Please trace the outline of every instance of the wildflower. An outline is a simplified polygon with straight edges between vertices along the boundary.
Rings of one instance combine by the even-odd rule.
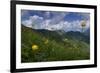
[[[32,50],[36,50],[39,49],[37,45],[33,44],[35,45],[32,45]]]
[[[86,21],[84,19],[81,23],[82,31],[83,33],[86,25]]]
[[[44,43],[45,44],[49,44],[47,43],[49,42],[47,38]]]

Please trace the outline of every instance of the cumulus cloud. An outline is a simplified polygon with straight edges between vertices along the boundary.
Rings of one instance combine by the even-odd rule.
[[[27,27],[29,27],[35,29],[45,29],[53,31],[56,30],[63,30],[67,32],[68,31],[81,31],[82,29],[81,24],[82,20],[78,20],[70,21],[64,20],[65,16],[68,14],[70,13],[68,13],[60,12],[62,13],[54,12],[49,13],[51,12],[45,12],[45,16],[47,16],[47,19],[44,19],[44,17],[37,15],[29,16],[29,19],[25,20],[22,21],[22,24]],[[87,30],[89,28],[90,24],[89,15],[84,15],[83,13],[84,17],[87,16],[86,18],[88,18],[88,20],[86,20],[86,26],[84,30]],[[51,16],[53,17],[49,18],[51,14],[53,15]]]
[[[82,31],[82,27],[81,24],[83,20],[78,20],[70,22],[69,27],[72,32],[73,31]],[[86,24],[86,25],[84,29],[85,30],[87,30],[89,28],[89,24],[87,19]],[[70,28],[70,27],[71,27],[72,28]]]
[[[22,23],[24,26],[32,28],[32,22],[29,18],[29,20],[22,21]]]
[[[40,26],[43,21],[43,17],[39,17],[38,15],[33,15],[35,16],[30,16],[28,20],[21,21],[23,22],[21,23],[27,27],[29,27],[37,29],[41,29],[41,27]]]

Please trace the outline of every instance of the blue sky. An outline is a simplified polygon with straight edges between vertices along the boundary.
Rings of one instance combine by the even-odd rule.
[[[86,22],[86,27],[83,29],[85,30],[89,29],[90,21],[90,14],[88,13],[83,13],[79,12],[81,13],[75,12],[62,12],[58,11],[60,12],[56,11],[58,12],[54,11],[43,11],[29,10],[21,10],[21,24],[22,24],[27,27],[29,27],[35,29],[47,29],[52,31],[53,30],[63,30],[67,32],[68,31],[80,31],[82,30],[81,23],[83,20]]]

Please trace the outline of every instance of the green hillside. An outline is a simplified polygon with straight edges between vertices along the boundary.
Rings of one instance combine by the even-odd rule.
[[[42,30],[37,30],[26,27],[22,25],[21,30],[21,62],[37,62],[52,61],[62,61],[67,60],[65,61],[70,60],[85,60],[90,58],[90,51],[89,53],[90,49],[89,44],[89,39],[86,38],[86,36],[81,36],[83,35],[82,33],[78,33],[78,35],[70,35],[73,34],[69,32],[69,33],[60,34],[56,31],[52,31],[41,29]],[[74,34],[77,32],[73,32]],[[79,37],[81,38],[76,38]]]

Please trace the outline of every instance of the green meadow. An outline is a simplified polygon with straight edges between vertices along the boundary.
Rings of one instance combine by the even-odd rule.
[[[61,61],[78,60],[85,60],[90,59],[90,45],[89,38],[87,36],[80,32],[75,32],[69,31],[71,32],[57,31],[52,31],[41,29],[38,30],[29,28],[22,25],[21,28],[21,61],[22,63],[37,62],[55,61]]]

